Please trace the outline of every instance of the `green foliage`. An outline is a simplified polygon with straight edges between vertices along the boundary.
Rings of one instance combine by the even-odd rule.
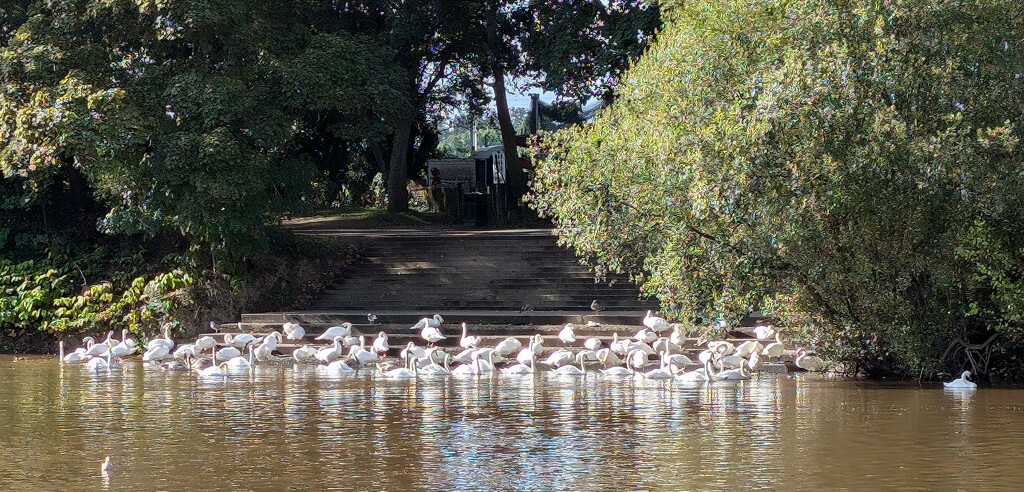
[[[618,101],[591,126],[558,133],[550,142],[550,158],[539,167],[532,204],[557,222],[563,241],[599,268],[630,272],[673,316],[734,320],[755,309],[780,317],[797,337],[837,360],[851,361],[870,374],[914,374],[956,369],[961,361],[939,360],[949,343],[958,338],[979,342],[995,331],[1012,340],[1024,331],[1024,243],[1016,230],[1024,217],[1024,184],[1020,173],[1024,52],[1019,40],[1024,6],[1009,0],[952,1],[752,2],[733,1],[675,3],[667,7],[667,27],[617,88]]]
[[[20,338],[35,334],[48,335],[127,329],[136,334],[155,330],[160,323],[171,320],[170,314],[183,303],[184,293],[192,282],[191,275],[179,270],[148,276],[139,276],[124,282],[106,282],[85,286],[80,283],[81,273],[68,258],[56,257],[44,262],[27,261],[16,264],[0,259],[0,338]]]

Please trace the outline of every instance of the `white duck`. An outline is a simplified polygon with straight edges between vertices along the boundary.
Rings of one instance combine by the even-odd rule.
[[[467,331],[467,324],[462,322],[462,335],[460,339],[460,347],[465,348],[476,348],[480,344],[482,340],[480,336],[468,336]]]
[[[663,317],[653,316],[652,310],[649,310],[643,321],[643,325],[649,328],[655,332],[660,333],[669,329],[670,325]]]
[[[347,337],[351,336],[352,323],[348,322],[344,322],[340,325],[330,327],[321,334],[314,339],[316,340],[334,340],[335,337]]]
[[[305,330],[300,324],[289,322],[283,324],[282,328],[286,338],[289,340],[302,340],[305,335]]]
[[[570,343],[576,342],[577,340],[572,323],[567,323],[559,333],[558,337],[562,342],[565,347]]]
[[[946,388],[955,389],[976,389],[978,384],[968,379],[971,375],[971,371],[964,371],[959,379],[954,380],[949,382],[943,382],[943,386]]]

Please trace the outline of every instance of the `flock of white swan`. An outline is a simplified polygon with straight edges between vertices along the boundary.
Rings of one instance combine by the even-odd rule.
[[[315,364],[326,373],[336,375],[354,374],[361,370],[377,371],[383,378],[414,379],[438,376],[528,376],[547,370],[565,376],[585,376],[589,373],[618,378],[637,378],[701,383],[723,380],[746,380],[766,362],[780,360],[787,351],[782,332],[770,326],[754,327],[755,338],[737,344],[724,340],[710,340],[694,360],[684,354],[685,336],[679,326],[649,312],[642,321],[643,327],[632,337],[620,338],[616,332],[607,346],[599,337],[578,338],[573,324],[566,324],[557,337],[560,347],[546,348],[542,334],[529,335],[526,348],[516,337],[507,337],[491,347],[483,347],[483,337],[469,334],[467,325],[463,322],[457,350],[450,351],[435,345],[449,338],[442,331],[444,320],[440,314],[424,318],[411,327],[426,344],[422,347],[411,341],[402,348],[397,359],[386,356],[391,349],[387,333],[381,331],[369,346],[365,335],[355,335],[351,322],[331,327],[313,339],[328,344],[317,346],[307,344],[295,349],[289,358],[275,354],[278,345],[287,340],[299,342],[306,338],[305,328],[295,323],[285,323],[281,332],[274,331],[260,338],[248,333],[224,334],[222,344],[210,336],[202,336],[191,343],[176,345],[165,326],[163,337],[149,340],[143,349],[123,331],[121,340],[114,339],[112,330],[102,342],[86,336],[84,346],[66,354],[63,340],[58,344],[61,364],[83,363],[89,372],[109,372],[119,367],[125,358],[142,351],[142,362],[169,370],[194,371],[201,377],[215,378],[247,373],[257,365],[276,363]],[[822,371],[827,367],[823,360],[798,346],[792,353],[797,370]],[[976,388],[968,370],[960,378],[943,384],[948,388]]]

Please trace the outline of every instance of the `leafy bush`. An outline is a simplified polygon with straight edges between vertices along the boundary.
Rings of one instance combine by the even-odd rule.
[[[558,133],[548,143],[549,158],[540,164],[531,201],[540,213],[553,217],[565,243],[598,268],[629,272],[675,317],[736,320],[754,309],[779,317],[799,339],[834,359],[853,362],[870,374],[917,374],[956,369],[962,361],[940,358],[952,340],[979,342],[998,332],[1011,339],[1024,330],[1024,238],[1015,231],[1024,220],[1024,175],[1020,174],[1024,48],[1019,42],[1024,6],[1016,1],[895,0],[890,2],[849,2],[716,0],[666,4],[668,24],[654,45],[626,75],[613,105],[591,126]]]

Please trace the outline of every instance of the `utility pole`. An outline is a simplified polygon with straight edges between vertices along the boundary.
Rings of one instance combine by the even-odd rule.
[[[476,115],[471,115],[470,138],[470,154],[474,153],[478,150],[477,129],[477,119]]]

